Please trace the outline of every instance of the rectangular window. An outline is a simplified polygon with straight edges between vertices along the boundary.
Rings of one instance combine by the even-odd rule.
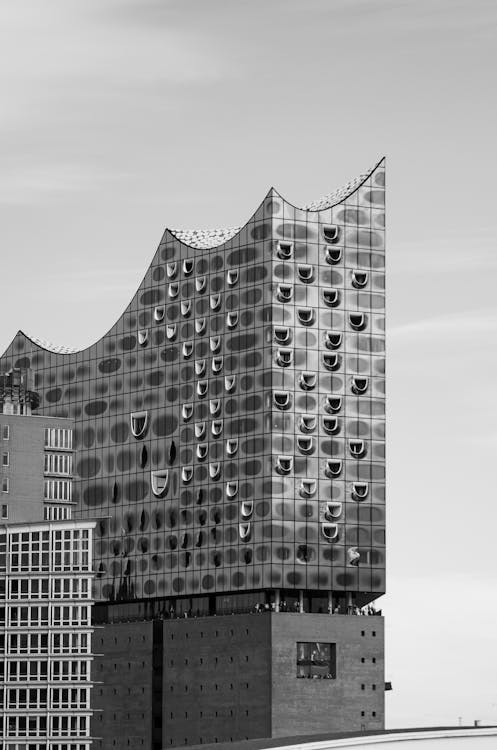
[[[45,448],[51,448],[66,450],[72,450],[72,429],[46,428],[45,431]]]
[[[9,440],[10,438],[10,426],[8,425],[3,425],[2,430],[2,436],[3,440]]]
[[[8,467],[10,462],[9,452],[4,452],[2,455],[2,464],[4,467]]]
[[[72,480],[53,480],[44,480],[44,500],[55,500],[68,502],[72,501]]]
[[[297,642],[297,678],[322,679],[336,679],[336,643],[311,642]]]
[[[9,478],[5,477],[3,477],[2,480],[2,492],[4,493],[8,493],[9,491]]]

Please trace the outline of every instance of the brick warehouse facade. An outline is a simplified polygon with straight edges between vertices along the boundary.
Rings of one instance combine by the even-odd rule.
[[[109,632],[124,632],[116,620],[133,620],[146,629],[150,618],[166,627],[190,627],[192,620],[163,619],[173,614],[213,615],[252,609],[257,602],[274,608],[270,622],[301,623],[302,633],[294,632],[292,652],[302,674],[285,677],[297,691],[295,726],[306,721],[317,699],[298,676],[328,677],[314,680],[326,695],[345,690],[343,627],[353,644],[357,618],[343,614],[367,605],[384,592],[385,547],[384,530],[384,161],[341,190],[305,208],[295,208],[272,189],[245,227],[211,232],[166,231],[139,290],[118,322],[95,344],[79,352],[53,346],[19,332],[0,361],[0,372],[19,367],[32,369],[40,399],[39,414],[75,419],[74,515],[97,519],[95,596]],[[324,713],[327,729],[382,726],[382,705],[359,707],[351,717],[344,702],[340,712]],[[271,719],[263,718],[260,733],[281,734],[278,707],[292,691],[288,683],[283,693],[271,689]],[[163,702],[160,712],[161,742],[179,741]],[[261,640],[270,648],[272,666],[285,632],[282,626]],[[213,659],[223,651],[209,638]],[[159,747],[158,728],[151,728],[153,745]],[[309,613],[299,616],[278,610],[292,608]],[[317,624],[308,633],[304,625],[311,616]],[[322,615],[340,607],[340,619]],[[161,642],[156,629],[152,628],[152,645]]]

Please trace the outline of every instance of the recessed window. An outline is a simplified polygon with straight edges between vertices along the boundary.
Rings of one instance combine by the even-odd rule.
[[[304,437],[302,436],[298,436],[296,441],[298,450],[304,455],[310,455],[314,453],[316,448],[315,442],[313,436],[308,436]]]
[[[221,346],[221,337],[219,336],[212,336],[214,337],[210,337],[210,349],[212,353],[216,353],[220,350]]]
[[[356,501],[361,501],[365,499],[368,495],[369,489],[369,484],[365,482],[352,482],[352,499]]]
[[[206,423],[204,422],[197,422],[199,423],[195,423],[194,430],[196,439],[200,440],[204,438],[206,433]]]
[[[148,338],[148,329],[143,329],[138,331],[138,342],[140,346],[144,346],[147,344]]]
[[[211,430],[213,437],[217,437],[221,435],[223,430],[223,420],[213,420],[211,426]]]
[[[276,247],[276,251],[277,257],[283,260],[291,260],[293,253],[293,243],[282,241],[278,241]]]
[[[334,243],[338,242],[340,235],[340,231],[338,226],[333,224],[328,225],[324,225],[322,228],[322,232],[325,242],[330,243]]]
[[[315,277],[314,272],[314,267],[311,265],[298,265],[297,270],[299,279],[303,283],[308,284],[313,282]]]
[[[317,374],[313,372],[310,372],[302,372],[299,377],[299,385],[302,390],[311,390],[315,388],[317,381]]]
[[[367,390],[369,381],[367,377],[361,376],[353,376],[351,384],[351,389],[353,393],[358,394],[364,394]]]
[[[328,521],[336,519],[341,516],[343,507],[341,501],[327,501],[325,504],[325,517]]]
[[[177,263],[177,262],[166,263],[166,272],[167,278],[172,279],[176,278],[178,268]]]
[[[168,284],[168,296],[173,299],[177,297],[179,293],[179,285],[178,281],[173,283]]]
[[[342,257],[342,248],[327,247],[325,251],[325,259],[328,264],[333,265],[337,264],[341,261]]]
[[[202,293],[206,291],[207,280],[205,276],[200,276],[195,279],[195,284],[196,290],[198,293]]]
[[[196,390],[199,397],[199,398],[203,398],[207,394],[208,386],[208,380],[198,380]]]
[[[281,475],[287,475],[291,473],[293,466],[293,457],[286,455],[280,455],[275,458],[274,467],[276,472]]]
[[[232,498],[236,496],[238,492],[238,481],[229,481],[226,485],[226,493],[227,497]]]
[[[300,416],[298,425],[300,430],[305,433],[309,433],[313,432],[316,428],[317,424],[317,416],[310,414],[301,414]]]
[[[340,303],[340,293],[338,289],[327,288],[322,290],[323,301],[327,306],[332,308],[337,307]]]
[[[275,360],[277,364],[281,367],[290,367],[293,363],[293,350],[288,348],[278,348],[276,352]]]
[[[356,288],[363,288],[367,285],[368,281],[368,272],[361,270],[352,270],[352,285]]]
[[[364,441],[359,439],[353,439],[349,441],[349,450],[351,455],[356,458],[362,458],[366,453],[366,445]]]
[[[192,305],[191,300],[182,300],[181,303],[181,313],[183,317],[189,317],[191,313]]]
[[[165,311],[165,307],[163,306],[156,306],[154,310],[154,319],[156,322],[160,322],[164,319]]]
[[[183,484],[187,484],[192,480],[193,476],[193,467],[191,466],[183,466],[181,472],[181,476]]]
[[[336,477],[340,475],[342,470],[342,461],[335,459],[327,459],[325,466],[325,474],[328,478],[332,478]]]
[[[308,498],[312,497],[316,494],[317,488],[317,481],[313,479],[302,479],[300,485],[299,492],[300,496],[304,498]]]
[[[227,284],[230,286],[234,286],[238,281],[239,274],[238,269],[231,269],[227,271]]]
[[[2,439],[5,440],[9,440],[10,438],[10,426],[8,425],[4,425],[2,429]]]
[[[186,341],[184,342],[183,343],[182,350],[183,358],[188,359],[192,355],[194,347],[194,345],[192,341]]]
[[[206,370],[206,363],[205,359],[201,359],[203,360],[196,360],[194,365],[195,369],[195,375],[199,377],[204,375]]]
[[[3,520],[8,519],[8,505],[4,504],[2,505],[1,506],[1,517]]]
[[[214,357],[212,360],[212,370],[215,374],[216,373],[220,372],[223,368],[223,358],[224,357],[220,356],[218,357]]]
[[[290,408],[292,403],[291,394],[286,391],[273,391],[273,402],[276,407],[281,410],[286,410]]]
[[[197,335],[201,335],[205,333],[206,329],[206,319],[202,317],[195,320],[195,330],[197,334]]]
[[[323,417],[322,424],[323,424],[323,428],[326,433],[330,435],[336,435],[340,433],[341,429],[341,425],[339,419],[335,417]]]
[[[182,405],[182,413],[183,421],[186,422],[190,420],[193,414],[193,410],[194,408],[193,404],[189,403],[186,403]]]
[[[321,528],[323,537],[329,541],[338,541],[338,524],[326,522],[321,524]]]
[[[190,275],[193,271],[194,265],[194,259],[185,259],[183,262],[183,272],[185,276],[186,276]]]
[[[240,539],[244,541],[248,541],[250,540],[251,532],[251,524],[247,522],[248,523],[240,523],[239,526],[239,535]]]
[[[349,313],[349,321],[351,328],[358,331],[366,329],[367,322],[367,318],[365,314],[356,312],[357,313]]]
[[[321,679],[336,679],[336,643],[310,642],[297,642],[297,655],[296,660],[297,670],[296,674],[298,678]]]
[[[220,310],[221,304],[221,295],[219,294],[214,294],[210,296],[210,306],[211,310],[216,311]]]
[[[166,338],[170,341],[174,341],[176,337],[177,333],[177,328],[176,324],[168,324],[166,327]]]
[[[329,394],[325,398],[325,410],[329,413],[335,413],[340,411],[342,406],[342,397]]]
[[[156,470],[151,472],[151,485],[154,496],[161,497],[166,496],[169,483],[169,470]]]
[[[325,334],[325,345],[327,348],[332,350],[337,349],[341,346],[343,338],[342,333],[331,331],[327,331]]]
[[[239,312],[235,311],[233,312],[229,312],[227,315],[227,327],[231,329],[235,328],[237,326],[238,322],[238,313]]]
[[[131,432],[135,438],[142,437],[145,433],[147,428],[148,422],[148,411],[142,411],[138,412],[130,413]]]
[[[236,375],[225,376],[225,390],[226,392],[230,392],[234,391],[236,384]]]
[[[226,451],[227,455],[232,456],[236,455],[236,454],[238,450],[238,439],[228,439],[226,443]]]
[[[209,475],[212,480],[216,480],[220,477],[221,471],[221,466],[220,462],[209,463]]]
[[[208,444],[206,443],[201,443],[196,446],[196,454],[199,461],[204,461],[208,454]]]
[[[342,363],[342,357],[337,353],[329,353],[325,352],[322,356],[324,366],[327,370],[331,371],[335,371],[339,369]]]
[[[9,452],[4,452],[2,455],[2,464],[4,467],[8,467],[10,462],[10,459]]]
[[[242,501],[241,506],[241,514],[243,518],[247,519],[251,517],[253,513],[253,501],[251,500],[249,501],[245,500],[247,501]]]
[[[291,331],[289,327],[279,326],[275,326],[273,330],[274,341],[279,344],[284,345],[290,343],[291,339]]]
[[[276,290],[276,296],[279,302],[286,303],[291,301],[293,297],[293,288],[291,285],[283,284],[278,284]]]
[[[215,416],[220,413],[221,407],[221,403],[220,399],[211,399],[209,403],[209,409],[211,416]]]
[[[300,324],[304,326],[312,326],[315,322],[315,313],[314,309],[310,308],[299,308],[297,311],[297,317]]]

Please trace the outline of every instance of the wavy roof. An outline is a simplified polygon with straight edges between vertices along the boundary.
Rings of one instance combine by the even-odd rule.
[[[243,227],[226,227],[207,230],[177,230],[169,229],[170,233],[181,242],[193,249],[206,250],[219,246],[230,240],[240,231]],[[332,192],[302,207],[301,210],[310,211],[322,211],[334,206],[348,198],[372,173],[381,162],[382,158],[374,167]],[[47,340],[37,337],[23,334],[33,342],[45,350],[59,354],[71,354],[83,350],[62,345],[57,345]]]

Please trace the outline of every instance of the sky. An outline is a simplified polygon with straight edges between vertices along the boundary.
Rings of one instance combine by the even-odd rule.
[[[386,675],[394,690],[386,695],[388,727],[497,721],[496,576],[495,529],[497,525],[494,467],[497,454],[497,317],[496,138],[497,4],[492,0],[49,0],[0,0],[0,233],[2,308],[0,350],[4,350],[18,329],[67,346],[87,347],[114,323],[137,288],[166,227],[191,229],[243,225],[272,185],[293,204],[302,205],[342,185],[387,155],[388,537],[388,593],[381,603],[387,620]]]

